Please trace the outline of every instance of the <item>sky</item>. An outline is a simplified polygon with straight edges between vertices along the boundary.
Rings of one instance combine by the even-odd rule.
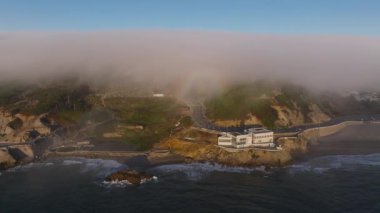
[[[376,36],[380,35],[380,1],[376,0],[189,0],[185,1],[179,0],[0,0],[0,31],[90,31],[152,29],[198,30],[213,31],[226,31],[281,34],[312,34],[335,35],[353,35]]]
[[[111,78],[110,82],[132,78],[165,83],[182,79],[186,82],[219,86],[226,81],[243,81],[264,78],[290,81],[318,89],[350,89],[370,87],[380,88],[378,77],[380,73],[380,0],[199,0],[77,0],[0,0],[0,68],[1,80],[23,79],[28,80],[49,76],[55,77],[72,73],[77,73],[89,77],[102,79]]]

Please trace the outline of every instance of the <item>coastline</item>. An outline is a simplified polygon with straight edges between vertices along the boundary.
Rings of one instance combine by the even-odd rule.
[[[334,134],[324,137],[320,138],[317,144],[310,146],[306,158],[309,159],[311,158],[329,155],[364,155],[369,154],[380,153],[380,124],[363,124],[361,125],[350,126]]]
[[[107,159],[114,160],[118,162],[123,164],[127,164],[130,168],[142,170],[152,167],[169,164],[184,163],[189,162],[184,157],[176,154],[168,153],[158,153],[153,151],[139,152],[120,152],[98,151],[94,152],[90,151],[75,151],[73,152],[48,152],[44,157],[45,159],[50,158],[60,158],[80,157],[92,159]]]
[[[159,148],[141,152],[137,151],[85,151],[53,152],[49,151],[35,161],[43,161],[48,158],[75,157],[80,157],[94,159],[110,159],[125,164],[134,169],[143,170],[153,167],[162,165],[184,163],[204,163],[219,164],[224,166],[237,167],[256,167],[263,166],[267,168],[274,167],[282,167],[301,162],[319,156],[347,154],[349,155],[362,154],[380,153],[380,124],[358,124],[345,126],[332,134],[312,140],[303,136],[302,140],[294,141],[282,141],[283,151],[272,153],[260,150],[253,150],[230,153],[214,145],[199,144],[171,139],[159,144]]]

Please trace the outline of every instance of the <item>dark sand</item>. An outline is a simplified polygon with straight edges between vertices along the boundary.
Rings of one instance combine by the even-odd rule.
[[[364,124],[362,125],[357,125],[348,127],[343,130],[342,131],[332,135],[320,138],[319,140],[319,144],[311,146],[308,154],[306,158],[328,155],[360,155],[367,154],[380,153],[380,124]]]

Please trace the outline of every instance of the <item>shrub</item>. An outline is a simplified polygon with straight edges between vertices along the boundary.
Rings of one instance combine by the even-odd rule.
[[[7,126],[8,126],[14,130],[17,130],[21,128],[23,124],[23,121],[19,118],[15,118],[15,119],[8,123]]]

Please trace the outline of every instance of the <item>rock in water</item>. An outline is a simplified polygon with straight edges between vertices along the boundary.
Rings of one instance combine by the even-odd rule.
[[[15,166],[16,165],[16,161],[9,153],[7,149],[6,148],[2,148],[1,150],[0,148],[0,170],[4,170]]]
[[[138,185],[147,181],[153,180],[154,178],[154,176],[146,173],[144,172],[139,172],[135,170],[125,169],[124,169],[111,174],[112,175],[107,176],[105,180],[108,181],[123,181],[127,180],[130,183],[134,185]]]
[[[32,162],[34,159],[34,153],[30,145],[17,145],[8,147],[9,154],[11,154],[13,158],[17,161],[18,164],[23,164]]]

